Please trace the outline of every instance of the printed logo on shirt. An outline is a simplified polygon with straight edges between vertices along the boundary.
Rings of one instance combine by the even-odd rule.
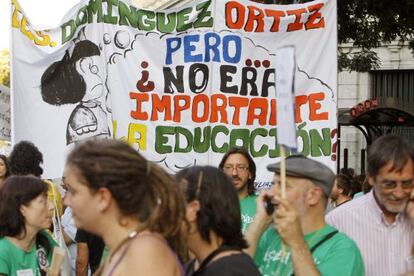
[[[17,276],[33,276],[35,275],[32,269],[25,269],[23,270],[17,270],[16,273]]]
[[[287,252],[286,251],[284,255],[281,250],[267,250],[263,258],[263,264],[258,268],[263,276],[274,276],[274,273],[270,274],[269,275],[269,271],[279,271],[278,275],[282,274],[285,275],[291,275],[293,272],[293,270],[290,258],[291,258],[291,252]],[[315,265],[319,265],[320,261],[314,256],[313,258]],[[287,273],[285,272],[287,269]]]
[[[264,262],[275,262],[277,261],[282,263],[287,264],[290,258],[290,252],[285,253],[283,257],[282,255],[282,251],[280,249],[279,251],[273,250],[267,250],[264,256]]]
[[[47,269],[49,264],[48,265],[48,261],[46,251],[43,247],[41,247],[37,249],[37,257],[40,268],[43,270]]]
[[[242,220],[242,232],[243,234],[247,231],[248,227],[253,221],[254,217],[252,217],[246,214],[242,214],[241,218]]]
[[[247,214],[242,214],[242,220],[243,222],[248,224],[252,223],[254,218],[250,216]]]

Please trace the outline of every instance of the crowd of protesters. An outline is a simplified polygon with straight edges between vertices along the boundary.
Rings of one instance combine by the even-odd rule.
[[[216,166],[195,166],[183,169],[174,175],[148,160],[124,142],[104,139],[90,140],[77,144],[67,157],[61,184],[42,178],[43,155],[35,145],[27,141],[17,143],[8,157],[0,155],[0,276],[41,275],[52,275],[57,248],[63,249],[66,255],[60,263],[60,275],[251,275],[294,275],[298,276],[327,275],[410,275],[414,269],[414,145],[398,136],[386,135],[379,138],[368,148],[367,176],[356,176],[352,169],[344,169],[336,175],[324,164],[301,155],[291,155],[285,159],[285,183],[282,184],[282,163],[267,164],[267,170],[273,173],[272,187],[261,191],[255,191],[256,163],[244,148],[231,148]]]

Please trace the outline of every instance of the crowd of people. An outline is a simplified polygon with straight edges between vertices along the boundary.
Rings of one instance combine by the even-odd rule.
[[[57,184],[42,178],[43,155],[35,145],[27,141],[17,143],[8,157],[0,155],[0,275],[50,275],[58,247],[67,254],[60,265],[60,275],[252,275],[307,275],[410,275],[414,269],[414,145],[398,136],[386,135],[375,140],[368,150],[366,177],[356,177],[349,168],[336,175],[325,164],[301,155],[292,155],[286,158],[284,172],[280,162],[267,165],[267,170],[274,174],[271,188],[260,191],[255,191],[256,164],[248,152],[242,148],[232,148],[223,157],[218,166],[195,166],[184,169],[173,175],[147,159],[127,144],[121,141],[102,139],[80,142],[68,155],[61,183]]]

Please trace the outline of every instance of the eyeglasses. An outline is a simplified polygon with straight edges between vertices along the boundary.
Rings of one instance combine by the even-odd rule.
[[[377,182],[385,189],[394,189],[397,187],[398,183],[400,183],[402,188],[404,189],[408,189],[413,187],[414,185],[414,180],[412,179],[408,179],[410,180],[394,181],[388,180]]]
[[[250,168],[248,166],[240,164],[227,164],[225,165],[224,166],[224,170],[229,172],[235,170],[238,172],[241,172],[246,171]]]

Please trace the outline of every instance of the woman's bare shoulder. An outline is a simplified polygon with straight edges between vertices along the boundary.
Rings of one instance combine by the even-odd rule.
[[[151,271],[151,275],[180,275],[180,265],[174,252],[170,248],[165,240],[156,234],[146,235],[140,235],[133,240],[129,248],[122,266],[122,270],[129,273],[134,272],[134,275],[139,275],[142,271],[143,275],[148,275],[148,271]]]

